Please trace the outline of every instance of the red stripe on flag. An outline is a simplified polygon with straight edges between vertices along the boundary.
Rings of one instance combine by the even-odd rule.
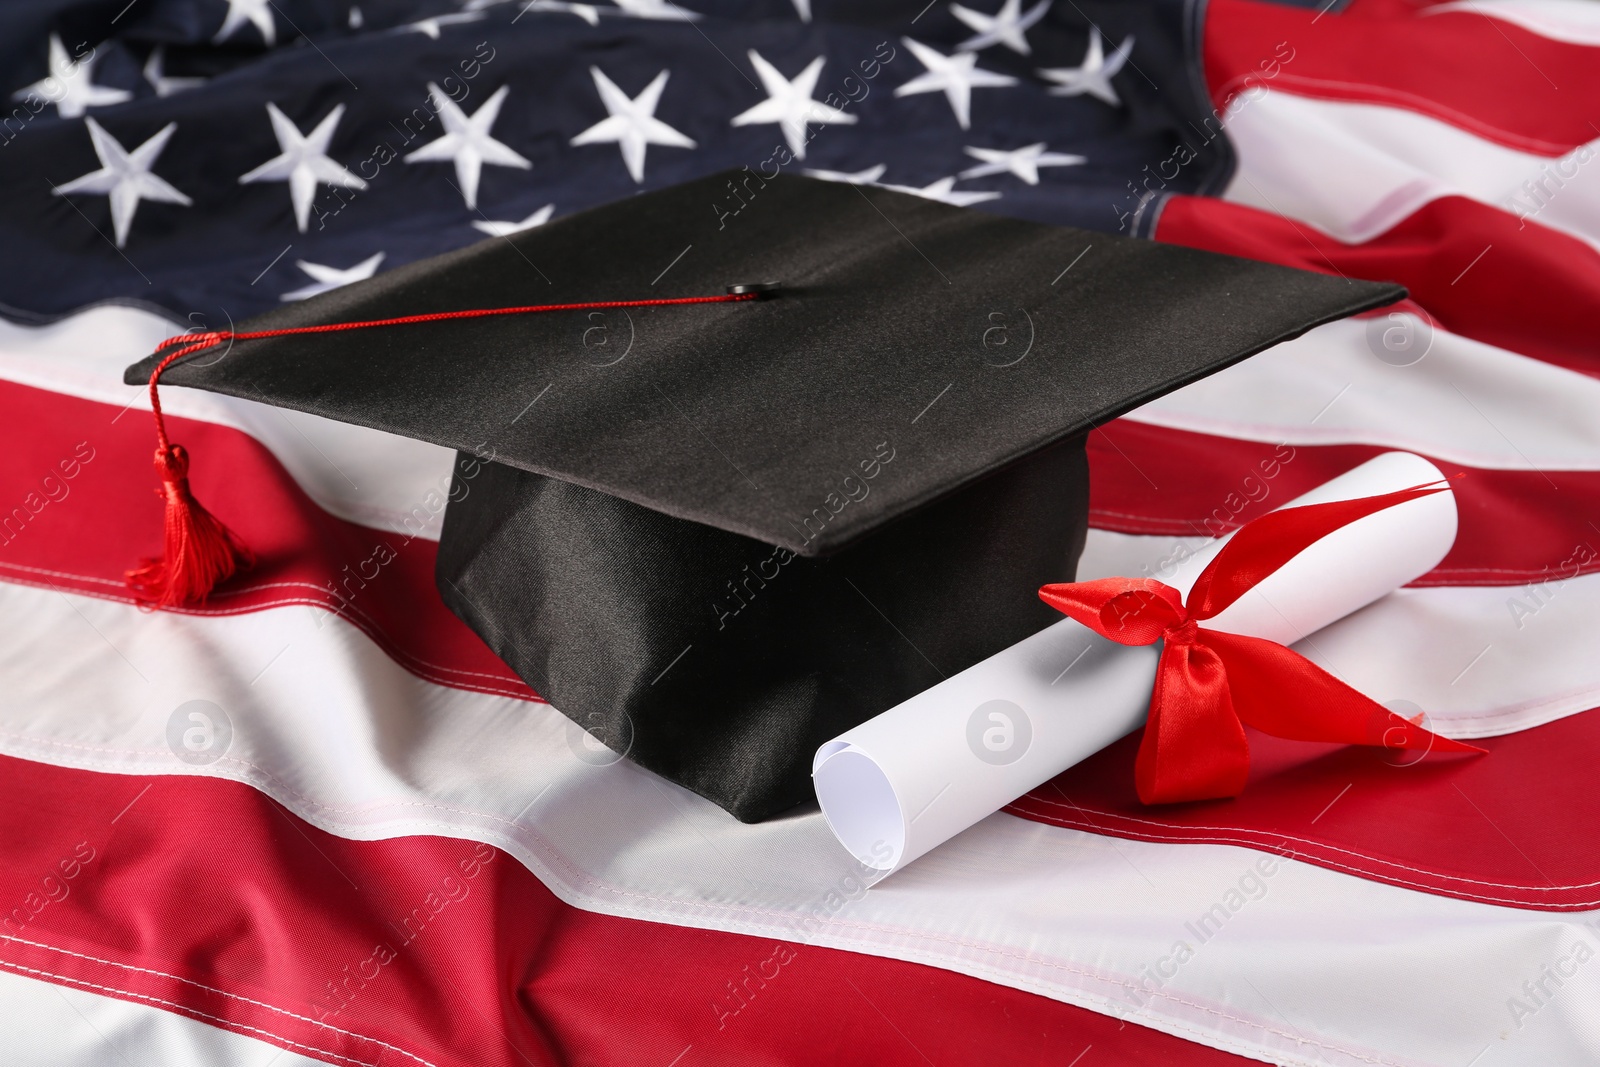
[[[1242,845],[1408,888],[1487,903],[1552,910],[1576,910],[1600,907],[1600,845],[1591,829],[1600,819],[1600,794],[1592,786],[1592,754],[1600,745],[1600,713],[1591,710],[1524,731],[1473,741],[1489,751],[1479,760],[1440,759],[1364,746],[1345,747],[1291,742],[1249,730],[1251,769],[1248,787],[1238,799],[1180,805],[1144,806],[1135,795],[1132,769],[1141,734],[1126,737],[1013,803],[1005,810],[1036,821],[1141,840]]]
[[[1371,103],[1423,113],[1486,139],[1528,152],[1555,157],[1596,138],[1591,102],[1600,98],[1600,50],[1542,37],[1508,21],[1492,19],[1493,7],[1426,15],[1427,5],[1405,0],[1355,0],[1339,10],[1250,0],[1213,0],[1207,7],[1203,52],[1209,88],[1219,111],[1236,95],[1258,85],[1321,98]]]
[[[1365,444],[1307,445],[1273,444],[1216,436],[1119,419],[1090,434],[1088,445],[1091,474],[1091,524],[1097,528],[1133,534],[1218,537],[1390,449]],[[1472,469],[1434,459],[1442,470],[1467,476],[1452,482],[1462,523],[1456,543],[1440,566],[1413,584],[1418,586],[1511,585],[1600,571],[1600,535],[1588,520],[1600,498],[1600,472],[1576,471],[1545,472]]]
[[[442,602],[432,583],[436,543],[368,528],[332,517],[306,496],[270,452],[242,432],[214,424],[174,419],[175,434],[194,450],[196,488],[261,557],[257,567],[227,584],[194,614],[232,614],[303,603],[336,612],[363,631],[398,664],[426,680],[460,689],[538,699]],[[105,404],[0,381],[0,416],[12,430],[12,457],[0,470],[0,501],[13,501],[13,510],[0,514],[0,579],[128,601],[121,572],[159,542],[161,515],[150,465],[147,426]],[[1354,466],[1382,449],[1365,445],[1292,446],[1293,461],[1273,460],[1279,446],[1158,428],[1122,419],[1091,438],[1093,524],[1101,528],[1140,534],[1221,535],[1218,508],[1241,521]],[[1481,471],[1455,483],[1463,527],[1446,565],[1416,584],[1503,585],[1545,578],[1569,562],[1575,545],[1593,541],[1581,502],[1600,501],[1600,472],[1549,472],[1560,493],[1536,471]],[[60,470],[82,445],[94,454],[70,480]],[[65,496],[51,501],[44,477]],[[394,553],[373,555],[378,545]]]
[[[1252,208],[1208,198],[1175,196],[1164,205],[1155,235],[1162,241],[1310,270],[1404,284],[1414,300],[1448,331],[1586,374],[1600,376],[1600,353],[1595,340],[1596,309],[1600,307],[1600,253],[1586,243],[1532,221],[1525,223],[1506,211],[1458,196],[1433,200],[1380,236],[1358,245],[1345,244],[1303,223]]]
[[[7,861],[0,869],[0,968],[169,1010],[338,1064],[487,1067],[569,1064],[788,1064],[1065,1063],[1091,1045],[1102,1061],[1237,1066],[1251,1061],[1047,998],[923,965],[804,944],[595,914],[565,905],[516,860],[484,844],[432,836],[373,842],[351,841],[317,830],[246,785],[200,777],[141,778],[67,769],[0,756],[0,838],[7,842]]]
[[[195,614],[230,614],[298,603],[333,610],[362,630],[402,666],[433,682],[465,689],[536,700],[531,690],[443,605],[433,586],[436,542],[361,526],[331,516],[310,499],[269,451],[243,432],[216,424],[172,418],[173,436],[195,456],[192,478],[196,493],[257,552],[258,565],[216,592]],[[131,601],[122,573],[142,557],[158,553],[163,513],[151,461],[152,437],[147,419],[105,404],[0,381],[0,420],[8,429],[7,459],[0,469],[0,572],[8,580]]]

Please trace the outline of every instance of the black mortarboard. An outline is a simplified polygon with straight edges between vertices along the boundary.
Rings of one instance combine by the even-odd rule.
[[[1012,220],[877,188],[739,172],[647,194],[423,261],[261,316],[240,330],[286,329],[450,310],[718,295],[735,283],[781,282],[776,296],[744,303],[622,308],[437,321],[236,342],[226,356],[178,360],[161,379],[368,426],[460,449],[438,557],[437,584],[446,603],[534,688],[615,750],[751,821],[809,799],[811,755],[826,740],[1056,620],[1036,589],[1073,578],[1088,519],[1085,433],[1114,416],[1323,322],[1396,300],[1404,291],[1161,244]],[[148,380],[154,356],[128,369],[130,384]]]

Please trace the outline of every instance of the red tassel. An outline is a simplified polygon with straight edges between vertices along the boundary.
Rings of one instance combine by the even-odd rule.
[[[224,524],[203,507],[194,497],[188,483],[189,456],[183,446],[174,444],[157,449],[154,462],[163,484],[159,491],[165,498],[164,556],[142,560],[141,566],[126,573],[126,580],[141,605],[163,609],[203,601],[218,584],[253,563],[253,555]]]
[[[153,369],[148,386],[158,441],[155,462],[165,500],[164,557],[144,560],[138,568],[126,572],[125,581],[142,606],[169,608],[203,601],[217,585],[254,562],[253,554],[229,529],[195,500],[187,481],[189,459],[185,449],[168,441],[157,385],[164,370],[183,357],[221,343],[302,334],[312,334],[447,320],[570,310],[742,302],[761,299],[777,288],[775,282],[752,286],[730,286],[727,294],[705,296],[461,310],[402,316],[394,318],[244,332],[210,331],[180,335],[161,342],[156,351],[178,346]]]
[[[172,363],[186,355],[231,338],[227,333],[203,333],[172,338],[159,345],[157,351],[179,343],[183,346],[165,357],[151,373],[149,390],[158,442],[154,463],[163,486],[157,491],[165,500],[163,556],[142,560],[140,566],[125,573],[125,581],[140,606],[155,608],[178,607],[203,601],[218,584],[255,561],[252,552],[221,522],[194,498],[188,482],[189,458],[186,449],[169,441],[157,389],[160,376]]]

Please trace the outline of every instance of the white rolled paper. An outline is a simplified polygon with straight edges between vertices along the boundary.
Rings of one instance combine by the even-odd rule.
[[[813,761],[813,782],[826,821],[843,846],[867,867],[892,873],[1044,782],[1141,726],[1146,717],[1161,646],[1131,647],[1108,641],[1073,620],[1063,620],[822,745]],[[1204,626],[1291,644],[1434,569],[1456,539],[1457,515],[1453,492],[1444,491],[1404,503],[1356,521],[1313,544]],[[1435,465],[1412,453],[1392,452],[1381,455],[1284,505],[1293,506],[1384,494],[1443,479]],[[1223,538],[1156,578],[1186,593],[1227,539]]]

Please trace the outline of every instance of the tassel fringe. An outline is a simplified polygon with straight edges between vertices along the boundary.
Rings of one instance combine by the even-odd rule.
[[[126,582],[142,607],[167,608],[202,602],[218,584],[253,563],[253,553],[221,522],[194,498],[188,483],[189,456],[184,448],[176,444],[157,449],[154,462],[163,485],[156,491],[165,498],[164,556],[142,560],[139,567],[126,572]]]

